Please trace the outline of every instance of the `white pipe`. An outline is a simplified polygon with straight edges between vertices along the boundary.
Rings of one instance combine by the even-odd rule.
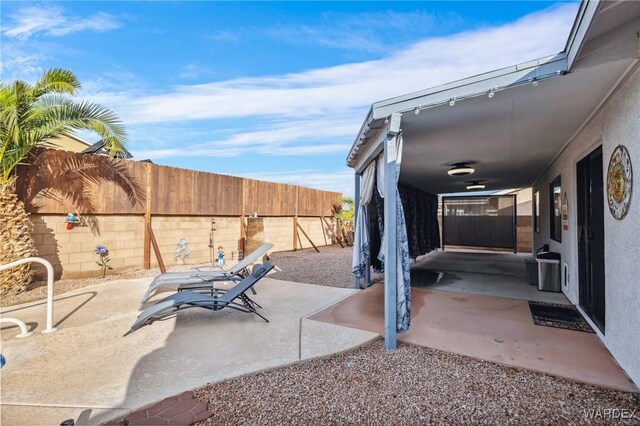
[[[21,333],[17,334],[16,337],[26,337],[30,336],[34,333],[33,332],[29,332],[26,325],[23,321],[13,318],[0,318],[0,323],[13,323],[19,326]]]
[[[17,266],[28,263],[39,263],[45,266],[47,270],[47,308],[46,329],[41,331],[44,333],[50,333],[55,331],[58,329],[53,327],[53,297],[54,269],[50,262],[42,258],[36,257],[30,257],[28,258],[20,259],[0,266],[0,271],[2,271]]]

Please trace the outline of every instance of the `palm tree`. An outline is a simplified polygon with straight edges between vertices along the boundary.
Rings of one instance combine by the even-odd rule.
[[[85,129],[95,132],[104,139],[106,149],[113,155],[123,150],[126,139],[126,133],[120,121],[114,113],[105,107],[92,103],[73,99],[81,85],[75,75],[70,71],[62,69],[51,69],[44,72],[40,78],[33,84],[18,80],[10,84],[0,83],[0,265],[35,254],[35,247],[31,234],[32,225],[24,206],[16,194],[16,177],[15,170],[18,165],[24,163],[28,156],[35,148],[48,146],[48,142],[57,137],[69,135],[75,130]],[[15,292],[26,288],[31,281],[32,273],[28,265],[0,272],[0,292]]]

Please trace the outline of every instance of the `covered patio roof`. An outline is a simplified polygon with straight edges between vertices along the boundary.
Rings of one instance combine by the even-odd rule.
[[[434,193],[451,193],[465,190],[466,177],[453,179],[445,173],[453,162],[470,162],[476,170],[473,180],[486,180],[487,190],[530,186],[599,109],[636,66],[638,61],[638,39],[637,30],[640,26],[640,2],[605,2],[591,1],[582,3],[565,50],[558,54],[447,84],[374,103],[347,157],[347,164],[359,173],[381,151],[387,135],[402,130],[404,147],[400,181]]]
[[[554,55],[374,103],[368,113],[347,157],[347,165],[355,170],[356,239],[362,242],[354,252],[354,263],[368,271],[368,239],[366,235],[364,208],[374,183],[382,168],[383,176],[394,176],[398,169],[398,136],[402,135],[403,147],[399,181],[435,194],[458,193],[465,190],[468,181],[482,180],[489,191],[531,186],[600,111],[614,93],[637,68],[640,55],[640,2],[583,0],[579,9],[564,50]],[[390,350],[396,349],[396,331],[405,331],[409,323],[406,315],[410,306],[409,282],[405,273],[397,274],[408,265],[408,254],[398,249],[398,244],[406,244],[405,226],[398,226],[397,213],[401,208],[396,180],[381,179],[384,196],[384,289],[385,347]],[[471,177],[451,177],[446,173],[452,164],[469,162],[477,170]],[[367,169],[380,154],[384,154],[383,160],[374,167]],[[361,180],[365,198],[360,198]],[[360,277],[356,276],[353,286],[358,286]],[[396,229],[393,239],[389,233]]]

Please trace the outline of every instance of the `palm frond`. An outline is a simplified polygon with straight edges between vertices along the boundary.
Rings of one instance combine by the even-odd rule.
[[[43,109],[42,113],[47,121],[56,122],[62,122],[66,123],[68,129],[79,130],[90,130],[100,135],[107,144],[106,148],[112,153],[119,152],[123,149],[127,139],[127,135],[123,125],[116,115],[110,110],[97,104],[89,102],[82,102],[78,103],[68,103]]]
[[[64,93],[74,95],[81,86],[81,85],[77,77],[71,71],[59,68],[54,68],[46,71],[43,74],[34,85],[34,91],[36,98],[47,93]]]
[[[38,170],[38,177],[34,172],[22,174],[20,184],[26,188],[25,195],[25,202],[32,211],[37,211],[39,200],[43,197],[52,199],[62,203],[67,200],[80,211],[85,214],[96,213],[95,191],[96,187],[111,183],[124,192],[133,207],[139,204],[143,204],[146,198],[146,189],[142,182],[130,173],[125,160],[108,157],[100,157],[78,154],[68,154],[62,155],[58,152],[43,152],[38,154],[31,162],[31,170]]]
[[[106,108],[90,102],[76,102],[71,98],[81,86],[77,78],[71,71],[55,68],[44,72],[34,85],[18,80],[8,84],[0,83],[0,183],[6,182],[17,165],[21,163],[32,149],[46,145],[48,140],[71,134],[75,130],[89,130],[98,134],[105,142],[106,149],[113,155],[124,150],[127,138],[126,132],[121,122],[113,112]]]

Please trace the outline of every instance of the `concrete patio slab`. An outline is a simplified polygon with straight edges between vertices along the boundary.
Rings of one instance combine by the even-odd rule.
[[[405,342],[511,366],[540,372],[580,382],[617,390],[637,392],[637,388],[625,374],[595,334],[534,325],[527,301],[505,298],[412,288],[412,317],[410,330],[398,335],[398,340]],[[384,284],[376,284],[371,287],[311,316],[310,319],[372,331],[382,334],[384,330]]]
[[[411,265],[411,273],[412,285],[417,287],[471,294],[504,297],[523,300],[562,304],[570,304],[569,300],[561,293],[539,291],[537,287],[528,283],[526,274],[525,259],[532,258],[531,254],[495,253],[462,252],[452,251],[434,251],[420,258],[415,264]],[[435,276],[434,272],[440,274],[438,282],[432,282]]]
[[[78,424],[93,424],[106,421],[171,396],[217,381],[355,347],[376,337],[375,333],[364,331],[355,334],[353,329],[337,326],[317,325],[304,317],[352,294],[355,290],[294,283],[265,278],[256,287],[258,293],[254,299],[264,307],[261,311],[271,322],[267,323],[256,316],[228,310],[217,312],[193,309],[183,311],[165,321],[158,321],[127,336],[123,337],[139,313],[139,302],[151,279],[111,281],[56,296],[54,320],[59,330],[51,335],[38,333],[44,326],[45,304],[41,301],[3,309],[1,314],[21,319],[37,329],[35,334],[27,338],[16,338],[17,330],[14,326],[2,328],[2,352],[8,361],[1,371],[1,419],[4,424],[58,424],[65,419],[74,418]]]

